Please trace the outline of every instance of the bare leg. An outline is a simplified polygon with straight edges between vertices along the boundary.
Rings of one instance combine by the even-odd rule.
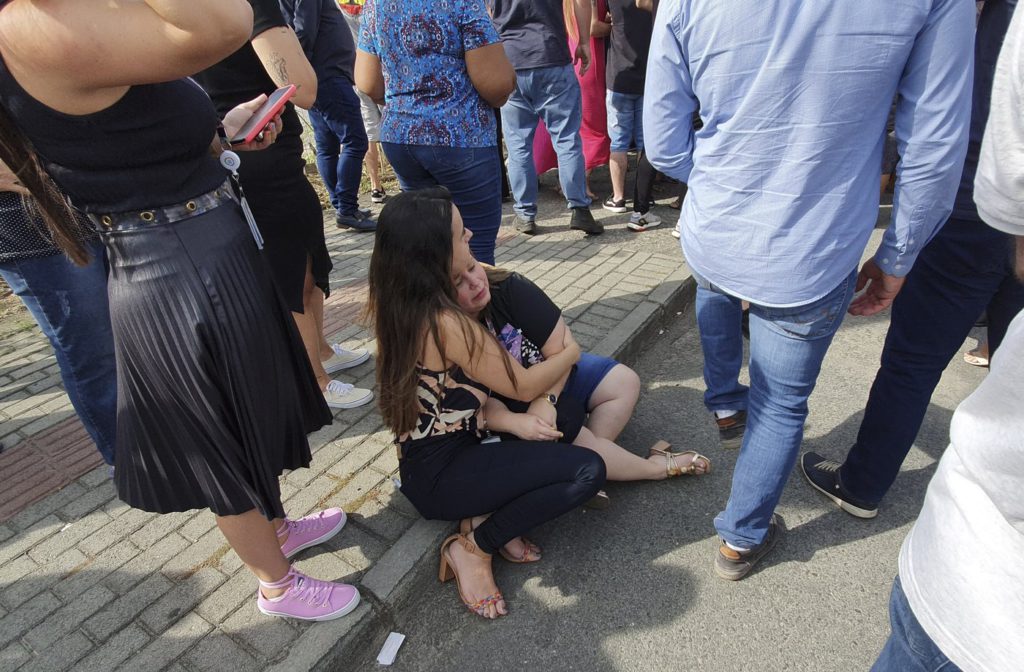
[[[664,456],[655,456],[645,459],[606,439],[595,436],[588,428],[584,427],[573,442],[576,445],[588,448],[599,454],[605,462],[608,480],[615,481],[659,480],[667,478],[667,472]],[[678,458],[680,466],[684,466],[685,458]]]
[[[638,375],[630,368],[621,363],[610,370],[591,395],[589,415],[586,425],[595,436],[614,442],[631,417],[640,392],[640,381]]]
[[[314,282],[311,273],[307,273],[306,284],[304,291],[304,305],[306,313],[312,315],[319,340],[318,354],[320,361],[327,361],[334,355],[333,351],[324,331],[324,302],[325,298],[323,292]]]
[[[322,365],[321,350],[323,338],[322,327],[318,326],[314,310],[308,304],[305,299],[311,295],[308,291],[304,293],[304,313],[292,313],[294,319],[321,390],[325,390],[330,380]],[[306,279],[305,286],[309,287],[313,283],[310,261],[307,257]],[[319,289],[314,285],[314,289],[319,293]]]
[[[628,158],[626,152],[610,152],[609,169],[613,193],[612,197],[614,201],[624,200],[625,179],[628,168]]]
[[[590,180],[592,169],[585,171],[586,183],[587,195],[589,199],[596,200],[597,198],[596,194],[593,191],[591,187]]]
[[[370,181],[372,190],[382,190],[382,185],[380,179],[379,143],[375,142],[369,142],[367,152],[364,161]]]
[[[216,522],[222,533],[243,562],[258,579],[270,583],[280,581],[290,571],[290,564],[282,553],[275,530],[275,524],[254,509],[243,514],[234,516],[216,516]],[[261,589],[266,597],[277,597],[287,589]]]

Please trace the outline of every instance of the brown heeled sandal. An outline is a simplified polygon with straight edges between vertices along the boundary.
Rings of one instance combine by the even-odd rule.
[[[712,470],[712,464],[709,458],[692,450],[675,453],[670,451],[671,444],[660,439],[649,451],[649,456],[658,455],[664,456],[666,463],[666,472],[668,478],[676,477],[684,475],[703,475],[710,474]],[[691,462],[685,467],[679,467],[675,462],[675,457],[691,456]],[[705,469],[703,473],[698,473],[696,464],[697,460],[702,460],[705,464]]]
[[[500,591],[474,602],[468,601],[464,595],[458,575],[451,560],[449,549],[451,544],[457,542],[461,544],[465,550],[480,558],[489,560],[492,556],[480,550],[478,546],[461,533],[447,537],[442,544],[440,554],[439,581],[443,583],[455,578],[460,598],[468,609],[479,616],[487,618],[487,608],[504,600]],[[505,614],[495,611],[499,617]]]
[[[542,552],[541,548],[525,537],[520,537],[524,547],[523,555],[516,557],[502,546],[498,551],[502,558],[509,562],[517,564],[524,564],[536,562],[541,560]],[[471,525],[471,519],[466,519],[460,520],[460,534],[466,536],[475,529]]]

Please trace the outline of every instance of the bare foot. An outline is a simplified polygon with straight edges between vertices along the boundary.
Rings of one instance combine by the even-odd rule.
[[[493,577],[490,558],[481,558],[466,550],[458,540],[447,546],[446,555],[458,577],[458,583],[461,599],[471,605],[500,594]],[[478,613],[485,618],[494,619],[507,614],[507,606],[502,598],[484,606]],[[475,540],[471,533],[467,539],[475,544]]]

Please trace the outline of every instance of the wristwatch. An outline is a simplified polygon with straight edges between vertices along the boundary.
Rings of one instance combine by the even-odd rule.
[[[545,399],[554,406],[557,404],[557,396],[554,394],[548,393],[540,396],[538,399]]]

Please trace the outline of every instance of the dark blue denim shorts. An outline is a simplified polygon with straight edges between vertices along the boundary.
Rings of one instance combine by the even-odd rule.
[[[605,376],[618,364],[617,360],[584,352],[572,371],[563,389],[562,397],[572,397],[583,402],[585,413],[589,408],[589,400],[592,395]]]

